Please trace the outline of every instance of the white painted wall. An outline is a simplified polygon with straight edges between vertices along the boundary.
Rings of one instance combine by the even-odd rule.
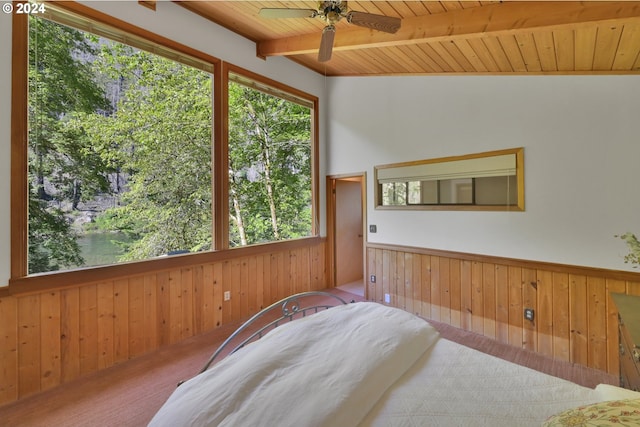
[[[623,260],[628,248],[615,234],[632,231],[640,235],[640,82],[640,76],[418,76],[404,77],[332,78],[329,85],[327,174],[339,174],[366,170],[368,175],[368,223],[377,225],[378,233],[368,233],[368,242],[395,244],[593,267],[632,270]],[[477,212],[387,211],[374,209],[373,166],[381,164],[465,154],[525,146],[525,212]]]
[[[284,58],[270,58],[266,61],[259,59],[255,56],[255,44],[171,2],[158,2],[155,12],[134,2],[110,1],[84,1],[85,5],[221,59],[319,97],[321,106],[325,104],[325,78]],[[3,13],[0,16],[0,219],[0,286],[6,285],[10,275],[10,153],[11,35],[11,15]],[[324,132],[320,133],[321,156],[320,167],[320,177],[324,176],[325,171],[324,158]],[[324,179],[320,179],[321,212],[325,212],[324,197]],[[325,115],[321,109],[319,125],[321,129],[325,127]],[[325,224],[323,219],[320,229],[324,235]]]

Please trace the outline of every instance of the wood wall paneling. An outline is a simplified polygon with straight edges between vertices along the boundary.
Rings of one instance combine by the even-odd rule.
[[[53,387],[59,384],[61,376],[61,365],[60,361],[61,357],[61,303],[59,290],[41,294],[40,326],[42,332],[40,338],[41,342],[40,367],[40,389],[45,390]]]
[[[521,268],[514,266],[508,266],[508,277],[506,285],[508,289],[509,309],[508,344],[517,347],[521,347],[523,343],[523,314],[524,310],[523,303],[523,298],[521,274]]]
[[[207,263],[173,268],[68,287],[0,298],[0,405],[58,385],[230,322],[248,317],[259,309],[290,293],[324,288],[326,281],[324,246],[322,242],[292,248],[241,253]],[[555,358],[618,374],[617,311],[609,296],[610,291],[640,295],[640,278],[639,274],[450,253],[421,249],[369,244],[367,248],[367,276],[376,275],[376,282],[367,281],[367,299],[384,303],[385,293],[390,295],[390,304],[431,319],[441,321]],[[523,308],[534,308],[536,315],[533,323],[523,319]],[[231,291],[231,300],[223,301],[224,291]]]
[[[17,299],[10,297],[0,298],[0,398],[0,402],[10,402],[18,399],[17,369],[18,363],[18,310]]]
[[[18,314],[17,318],[18,322],[17,326],[18,332],[18,388],[20,396],[27,396],[41,390],[40,375],[41,350],[40,343],[41,331],[40,324],[41,320],[40,311],[40,295],[31,295],[18,299]]]
[[[66,289],[61,291],[61,295],[60,324],[61,322],[60,340],[61,346],[60,351],[61,373],[60,382],[66,382],[76,378],[80,375],[80,291],[77,289]]]
[[[508,267],[501,265],[495,265],[495,275],[494,279],[496,284],[501,284],[501,286],[495,286],[496,304],[496,339],[502,343],[509,343],[509,288]]]
[[[493,257],[370,243],[367,248],[367,276],[376,275],[376,282],[367,281],[367,299],[384,303],[384,294],[390,294],[390,305],[402,308],[427,318],[442,322],[490,337],[500,342],[537,352],[557,360],[568,361],[618,375],[618,353],[617,310],[608,294],[612,292],[640,295],[640,274]],[[535,313],[534,321],[524,320],[524,308],[532,308]]]
[[[324,240],[318,239],[306,244],[296,244],[274,249],[267,247],[246,252],[228,251],[227,259],[110,279],[95,283],[84,283],[59,289],[4,296],[0,300],[0,405],[45,390],[203,332],[219,327],[228,322],[248,318],[260,309],[291,293],[322,289],[326,287]],[[231,291],[231,300],[223,301],[224,291]]]
[[[570,323],[570,360],[583,365],[588,365],[588,310],[586,276],[577,274],[569,274],[570,285],[569,289]]]

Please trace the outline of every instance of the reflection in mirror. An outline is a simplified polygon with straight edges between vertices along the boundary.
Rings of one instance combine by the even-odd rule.
[[[439,209],[508,210],[523,211],[524,205],[523,148],[461,156],[377,166],[374,170],[377,184],[376,207],[380,208],[411,209]]]

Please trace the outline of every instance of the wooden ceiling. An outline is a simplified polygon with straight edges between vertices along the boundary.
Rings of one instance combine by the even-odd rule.
[[[350,10],[402,18],[402,27],[394,35],[355,26],[344,21],[337,23],[333,55],[330,61],[321,63],[316,59],[324,22],[316,18],[268,19],[258,16],[261,7],[317,9],[318,1],[179,1],[180,5],[255,42],[258,56],[266,58],[281,55],[320,73],[332,76],[360,75],[489,74],[640,74],[640,1],[581,1],[348,1]]]

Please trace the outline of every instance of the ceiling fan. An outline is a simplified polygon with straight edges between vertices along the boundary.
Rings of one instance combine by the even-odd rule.
[[[347,1],[337,0],[331,1],[319,1],[317,9],[272,8],[262,8],[259,13],[261,17],[270,18],[320,18],[327,23],[323,31],[318,56],[318,62],[327,62],[331,57],[336,29],[335,24],[343,18],[349,23],[359,26],[389,33],[396,33],[399,29],[401,25],[401,19],[396,17],[391,17],[355,11],[349,11],[347,5]]]

